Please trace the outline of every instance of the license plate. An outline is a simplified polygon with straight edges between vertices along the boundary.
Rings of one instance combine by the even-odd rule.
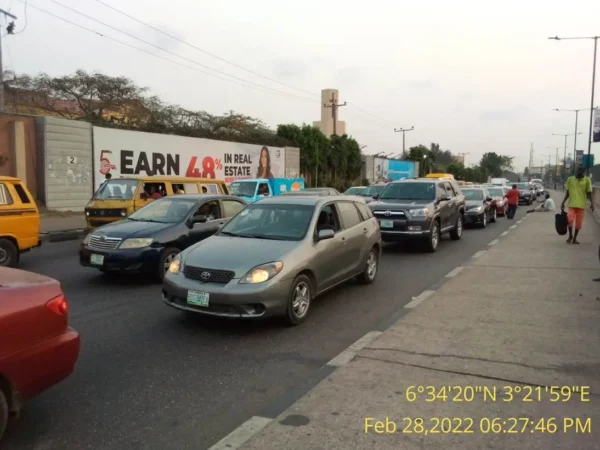
[[[380,221],[380,227],[383,228],[393,228],[394,226],[394,222],[390,220],[384,220]]]
[[[189,290],[187,296],[187,303],[192,305],[204,307],[209,307],[209,294],[201,292],[193,291]]]
[[[96,265],[103,265],[104,259],[104,255],[95,254],[91,254],[90,257],[90,263]]]

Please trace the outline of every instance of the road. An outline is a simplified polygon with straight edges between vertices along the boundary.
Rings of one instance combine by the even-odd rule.
[[[61,281],[70,302],[70,323],[81,333],[82,347],[75,374],[25,405],[20,420],[12,422],[0,448],[8,450],[112,449],[119,448],[158,450],[206,449],[253,415],[259,414],[291,390],[300,386],[325,363],[400,309],[412,299],[486,246],[515,222],[500,218],[485,229],[466,229],[462,240],[457,242],[444,238],[436,254],[428,254],[396,246],[385,246],[378,278],[373,286],[359,286],[352,282],[316,300],[307,323],[295,328],[284,327],[277,321],[245,322],[208,318],[190,319],[162,303],[159,286],[142,277],[107,279],[95,270],[79,266],[77,256],[78,243],[73,241],[47,245],[22,257],[22,268],[51,276]],[[520,207],[516,219],[523,215],[526,207]]]

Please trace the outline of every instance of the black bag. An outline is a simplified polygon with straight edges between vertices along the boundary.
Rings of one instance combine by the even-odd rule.
[[[562,210],[562,212],[555,215],[555,228],[557,232],[559,235],[563,235],[567,234],[568,230],[568,217],[566,212]]]

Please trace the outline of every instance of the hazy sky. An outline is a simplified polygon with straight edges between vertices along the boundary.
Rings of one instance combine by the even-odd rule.
[[[468,152],[466,162],[476,162],[486,150],[514,156],[517,168],[521,169],[528,163],[530,143],[534,143],[536,165],[554,160],[557,146],[562,159],[564,139],[551,133],[574,133],[575,114],[554,112],[554,108],[574,109],[590,107],[593,41],[549,41],[547,36],[591,36],[600,34],[600,1],[507,0],[497,1],[436,0],[419,2],[311,0],[292,2],[269,0],[215,2],[182,0],[101,0],[217,56],[296,89],[289,88],[247,72],[169,38],[115,12],[93,0],[60,0],[56,1],[184,57],[187,62],[85,18],[50,0],[29,0],[29,8],[21,0],[0,0],[0,6],[18,16],[17,35],[3,38],[4,66],[19,73],[69,74],[78,68],[130,77],[166,101],[216,114],[232,110],[260,118],[273,127],[280,123],[309,123],[320,118],[320,89],[337,88],[348,106],[340,110],[340,119],[347,121],[347,132],[365,146],[367,153],[402,151],[401,133],[393,133],[393,127],[416,127],[407,136],[407,145],[438,143],[454,152]],[[112,37],[180,62],[197,70],[192,70],[115,43],[33,9],[33,5]],[[281,95],[251,88],[203,74],[211,71],[197,63],[281,92]],[[578,148],[587,151],[589,112],[580,112]],[[597,163],[600,158],[600,144],[593,145]],[[600,72],[596,100],[600,103]],[[573,139],[569,136],[568,151],[573,151]]]

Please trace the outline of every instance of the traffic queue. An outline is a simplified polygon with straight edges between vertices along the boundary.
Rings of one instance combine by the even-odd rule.
[[[432,253],[437,250],[443,234],[447,233],[454,242],[461,240],[465,225],[472,224],[485,228],[507,212],[506,193],[500,185],[461,185],[449,176],[429,176],[376,184],[342,194],[331,188],[305,189],[303,179],[260,179],[235,182],[230,186],[213,179],[156,177],[107,179],[92,197],[85,211],[89,232],[81,242],[78,256],[81,265],[101,272],[108,277],[138,273],[148,274],[159,283],[155,294],[169,307],[187,314],[249,319],[280,317],[290,326],[299,325],[307,319],[314,300],[324,293],[352,279],[363,285],[371,285],[377,278],[384,243],[411,242]],[[59,282],[43,276],[6,267],[17,267],[21,253],[42,245],[39,236],[39,211],[25,185],[15,178],[0,177],[0,267],[0,294],[12,301],[0,303],[0,341],[11,344],[0,348],[0,439],[10,416],[18,416],[22,402],[63,379],[73,372],[79,352],[79,334],[68,325],[68,302]]]

